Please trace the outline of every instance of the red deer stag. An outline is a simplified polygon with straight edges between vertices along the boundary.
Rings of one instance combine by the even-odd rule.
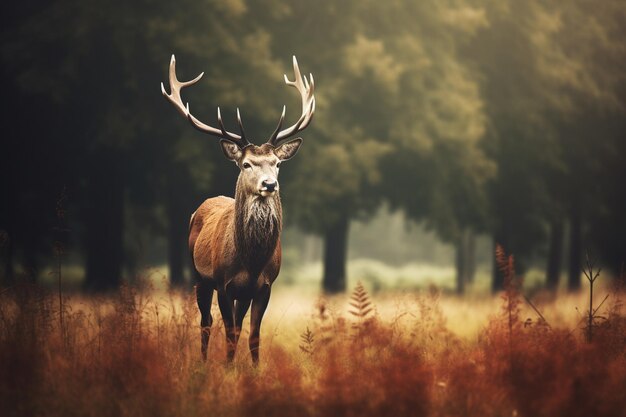
[[[281,261],[281,246],[282,210],[277,179],[280,163],[293,157],[302,143],[302,138],[287,140],[308,126],[315,111],[314,82],[312,75],[308,78],[301,76],[295,56],[292,61],[296,79],[290,82],[285,74],[285,84],[295,87],[301,95],[302,113],[296,123],[281,131],[285,115],[285,106],[276,129],[267,142],[258,147],[246,139],[238,108],[237,117],[240,135],[225,130],[219,107],[217,111],[218,128],[204,124],[190,113],[189,104],[184,105],[180,95],[181,89],[197,82],[203,74],[190,81],[182,82],[177,79],[175,67],[175,57],[172,56],[169,69],[170,95],[161,83],[162,93],[193,126],[204,133],[221,138],[220,144],[226,157],[236,163],[240,170],[235,192],[235,199],[222,196],[207,199],[192,215],[190,222],[189,247],[196,272],[196,290],[197,302],[201,315],[201,355],[206,360],[212,317],[210,312],[214,290],[217,290],[219,307],[224,322],[227,342],[227,361],[233,360],[244,317],[251,305],[249,346],[253,363],[258,365],[261,322],[270,298],[271,286],[279,272]]]

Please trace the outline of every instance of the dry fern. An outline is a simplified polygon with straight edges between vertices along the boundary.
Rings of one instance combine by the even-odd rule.
[[[352,323],[351,327],[353,331],[353,339],[361,339],[366,334],[368,329],[370,329],[374,319],[373,314],[374,308],[369,295],[361,283],[359,282],[351,294],[349,303],[350,305],[349,313],[354,316],[357,320]]]
[[[315,340],[314,338],[314,334],[307,325],[306,331],[301,334],[300,337],[302,344],[298,345],[302,352],[313,356],[314,350],[314,344]]]
[[[336,333],[337,333],[336,325],[334,316],[328,307],[327,301],[323,298],[319,298],[315,307],[315,313],[313,316],[315,323],[315,333],[317,334],[322,345],[326,345],[332,342]]]
[[[495,253],[497,266],[504,276],[504,285],[505,291],[502,297],[504,301],[504,310],[508,318],[510,332],[519,320],[520,311],[519,306],[520,302],[519,297],[522,283],[521,278],[516,275],[513,255],[507,255],[504,249],[501,245],[496,245]]]
[[[350,301],[349,303],[352,308],[349,311],[349,313],[358,318],[364,320],[373,312],[373,308],[371,300],[368,293],[360,282],[359,282],[352,293],[350,297]]]

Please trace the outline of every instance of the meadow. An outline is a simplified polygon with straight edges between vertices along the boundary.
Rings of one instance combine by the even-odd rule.
[[[594,317],[590,334],[585,312],[590,302],[585,288],[579,294],[535,295],[526,301],[512,284],[507,292],[496,296],[455,297],[436,289],[375,292],[357,283],[346,296],[323,297],[295,286],[277,284],[262,329],[260,367],[252,367],[247,346],[247,324],[244,328],[234,364],[225,364],[225,338],[217,304],[213,306],[214,321],[207,363],[201,361],[199,318],[192,290],[167,291],[138,283],[105,296],[66,294],[34,285],[21,285],[3,289],[0,295],[0,403],[3,416],[443,416],[626,416],[626,319],[621,308],[624,296],[618,286],[605,284],[595,289]]]

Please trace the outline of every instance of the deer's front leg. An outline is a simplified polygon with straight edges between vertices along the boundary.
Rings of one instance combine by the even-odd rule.
[[[245,316],[249,309],[252,300],[248,299],[240,299],[235,302],[235,346],[237,345],[241,333],[243,320]]]
[[[210,332],[213,319],[211,315],[211,308],[213,293],[214,290],[212,284],[205,279],[201,279],[196,285],[196,292],[197,304],[201,314],[201,348],[202,358],[206,361],[207,357],[208,341],[209,343]]]
[[[218,302],[225,328],[227,347],[227,358],[228,362],[232,362],[234,358],[236,346],[234,311],[234,303],[224,290],[218,290]]]
[[[252,302],[249,345],[250,350],[253,363],[256,367],[258,365],[259,357],[260,335],[260,331],[262,319],[269,302],[271,291],[271,287],[268,285],[263,285],[259,290]]]

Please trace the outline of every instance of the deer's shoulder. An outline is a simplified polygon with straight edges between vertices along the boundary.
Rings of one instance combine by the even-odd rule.
[[[224,196],[219,196],[217,197],[209,198],[204,201],[199,207],[195,214],[204,218],[213,215],[217,213],[222,213],[225,211],[234,210],[235,200],[232,198]]]

